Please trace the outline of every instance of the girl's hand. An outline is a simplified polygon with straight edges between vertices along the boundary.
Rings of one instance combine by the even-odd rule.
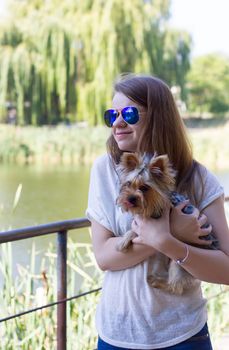
[[[171,231],[173,236],[179,240],[191,244],[206,245],[210,245],[212,241],[207,241],[199,238],[209,234],[212,230],[212,226],[210,225],[206,228],[200,228],[207,223],[207,218],[205,214],[200,214],[199,210],[195,207],[193,214],[183,214],[182,209],[190,202],[186,201],[182,203],[171,209],[170,218],[170,225]]]
[[[167,240],[172,236],[170,232],[169,215],[170,208],[166,208],[166,209],[161,217],[157,219],[149,218],[143,218],[137,215],[134,219],[132,223],[132,229],[137,235],[137,237],[133,239],[133,243],[139,244],[143,244],[154,247],[155,249],[160,250],[160,246]]]

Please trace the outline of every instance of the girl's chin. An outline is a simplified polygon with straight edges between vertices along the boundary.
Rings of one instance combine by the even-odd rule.
[[[138,147],[136,147],[133,145],[129,145],[123,142],[124,143],[120,142],[117,142],[118,147],[121,151],[126,152],[135,152],[137,148]]]

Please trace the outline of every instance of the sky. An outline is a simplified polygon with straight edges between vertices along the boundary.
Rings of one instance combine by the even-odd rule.
[[[229,0],[171,0],[171,12],[172,16],[170,20],[171,26],[181,29],[187,30],[191,35],[193,39],[192,56],[194,57],[211,53],[219,52],[225,54],[229,57],[229,42],[228,38],[229,34]],[[4,5],[8,0],[0,0],[0,15],[4,9]]]
[[[229,0],[171,0],[171,12],[172,16],[170,22],[173,27],[185,29],[191,34],[193,41],[192,56],[195,57],[214,52],[226,54],[229,58]]]

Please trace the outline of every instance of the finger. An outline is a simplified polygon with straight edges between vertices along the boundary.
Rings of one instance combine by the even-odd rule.
[[[200,215],[199,209],[198,209],[195,207],[193,207],[193,212],[189,214],[186,214],[182,212],[184,215],[189,215],[194,217],[199,218],[199,213]]]
[[[199,236],[205,236],[211,233],[212,231],[212,227],[209,223],[209,226],[204,228],[201,228],[200,231]]]
[[[206,215],[202,214],[201,213],[198,219],[198,223],[199,221],[200,227],[201,227],[208,222],[206,221],[208,220]]]
[[[185,215],[191,215],[198,218],[200,213],[198,209],[197,208],[193,206],[193,212],[189,214],[187,214],[182,211],[185,207],[190,204],[189,200],[187,200],[183,202],[178,204],[175,208],[175,210],[177,210],[181,211],[182,214]]]
[[[135,237],[132,241],[133,243],[138,244],[143,244],[142,238],[139,236],[137,237]]]
[[[211,240],[207,240],[199,239],[197,244],[200,245],[206,246],[210,246],[211,245],[213,241]]]
[[[175,207],[176,209],[181,210],[188,204],[189,204],[189,200],[184,200],[186,201],[181,202],[177,205]]]

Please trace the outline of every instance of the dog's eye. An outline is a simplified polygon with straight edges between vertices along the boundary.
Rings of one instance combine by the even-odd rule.
[[[144,193],[148,191],[149,187],[144,185],[143,185],[139,187],[140,191]]]
[[[128,180],[125,185],[126,186],[128,186],[128,188],[131,184],[130,180],[129,182]]]

